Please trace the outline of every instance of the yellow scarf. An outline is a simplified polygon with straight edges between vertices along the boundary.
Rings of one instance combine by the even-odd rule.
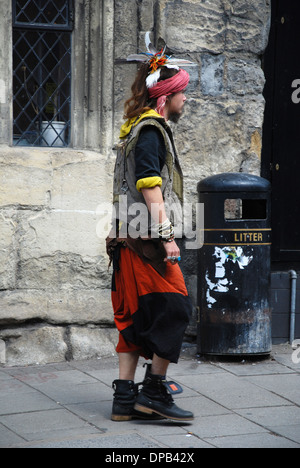
[[[122,126],[121,128],[120,135],[120,139],[122,139],[126,138],[129,134],[133,126],[135,127],[142,119],[151,117],[156,118],[162,118],[160,114],[158,114],[155,110],[151,109],[150,109],[137,118],[135,117],[126,121]]]

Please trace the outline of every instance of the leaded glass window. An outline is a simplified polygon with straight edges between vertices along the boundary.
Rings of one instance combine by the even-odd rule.
[[[14,145],[23,146],[42,146],[59,147],[68,146],[70,141],[71,107],[71,35],[73,27],[73,9],[71,0],[13,0],[13,91]]]

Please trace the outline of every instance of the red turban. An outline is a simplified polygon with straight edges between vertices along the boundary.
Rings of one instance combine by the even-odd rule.
[[[156,85],[149,89],[149,98],[158,98],[157,107],[157,111],[163,116],[163,110],[168,96],[177,93],[182,92],[187,86],[189,84],[190,78],[189,74],[184,70],[180,69],[178,73],[174,76],[168,79],[157,82]]]
[[[167,96],[183,91],[187,86],[190,80],[189,74],[185,70],[182,69],[174,76],[168,79],[160,81],[153,87],[149,89],[149,94],[150,98],[158,98],[162,96]]]

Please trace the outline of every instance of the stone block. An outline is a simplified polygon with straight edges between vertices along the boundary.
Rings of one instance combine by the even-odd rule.
[[[11,291],[0,291],[0,324],[2,327],[16,324],[28,321],[39,320],[44,321],[47,317],[47,301],[45,292],[36,290],[34,291],[15,290]]]
[[[69,328],[45,325],[47,326],[30,326],[21,328],[0,330],[0,364],[5,364],[9,366],[14,366],[41,365],[68,360],[80,360],[106,357],[115,355],[115,348],[118,341],[118,333],[116,329],[112,328],[102,328],[94,326],[81,327],[73,326]]]
[[[113,324],[113,312],[111,304],[110,289],[100,289],[96,290],[58,290],[54,291],[44,290],[26,290],[0,291],[0,324],[2,327],[31,321],[42,322],[46,322],[50,324],[75,324],[79,325],[96,324],[110,326]]]
[[[4,341],[2,340],[0,340],[0,364],[6,364],[6,346]]]
[[[85,212],[92,213],[96,211],[99,204],[110,201],[112,189],[112,168],[108,168],[106,162],[106,158],[100,154],[93,152],[83,151],[85,152],[74,152],[71,156],[70,161],[66,160],[66,155],[60,155],[52,160],[53,168],[53,180],[51,190],[51,201],[50,206],[52,210],[70,210],[76,213]]]
[[[8,207],[16,205],[24,207],[31,206],[35,207],[46,206],[48,201],[48,196],[51,186],[51,176],[52,172],[49,157],[46,153],[41,150],[33,150],[30,152],[26,149],[20,149],[4,147],[0,149],[0,207]]]
[[[223,4],[221,0],[209,0],[205,2],[184,1],[178,2],[177,0],[167,1],[160,1],[160,11],[161,23],[159,32],[174,53],[181,53],[210,52],[214,54],[224,53],[226,37],[226,19],[224,12]]]
[[[270,2],[263,0],[251,0],[247,3],[243,0],[208,0],[201,2],[190,0],[163,0],[159,2],[160,8],[160,34],[174,51],[183,53],[190,52],[208,52],[214,54],[236,51],[249,52],[259,55],[263,53],[267,45],[270,26]]]
[[[186,90],[186,94],[188,97],[193,96],[197,96],[199,91],[200,75],[200,71],[199,66],[197,62],[194,62],[194,64],[189,66],[185,66],[184,69],[189,73],[190,77],[190,81]]]
[[[12,213],[9,211],[0,211],[0,290],[8,289],[12,289],[15,287],[16,279],[16,257],[15,244],[14,237],[16,229],[16,224],[12,218]]]
[[[208,54],[205,54],[201,56],[202,67],[201,70],[201,90],[203,95],[218,96],[223,94],[224,88],[224,67],[225,57],[221,55],[216,57]]]
[[[115,8],[114,13],[115,29],[117,36],[115,34],[115,43],[114,45],[115,57],[121,59],[126,59],[127,56],[133,53],[136,53],[137,47],[137,35],[138,25],[137,4],[136,0],[126,0],[126,6],[123,0],[115,0],[114,4]]]
[[[84,325],[90,324],[112,326],[114,321],[113,311],[111,301],[111,289],[100,289],[94,290],[90,289],[88,290],[59,291],[48,296],[47,303],[47,320],[58,324],[62,323]]]
[[[55,211],[43,211],[35,213],[26,213],[20,217],[20,227],[22,234],[20,241],[20,258],[22,261],[34,258],[38,258],[51,256],[58,252],[75,254],[84,257],[96,257],[105,253],[105,245],[104,240],[97,237],[96,229],[99,219],[95,212],[69,210],[57,210]]]
[[[268,0],[250,0],[246,2],[244,0],[228,1],[226,0],[227,4],[230,4],[226,11],[229,19],[227,28],[226,41],[226,50],[232,52],[241,51],[246,52],[250,52],[254,54],[261,55],[267,46],[270,27],[270,18],[271,2]]]
[[[83,328],[71,327],[70,334],[70,343],[72,351],[73,360],[78,360],[100,358],[115,355],[115,349],[118,339],[118,334],[117,330],[113,329],[88,328],[86,327]]]
[[[155,4],[155,0],[142,0],[142,2],[140,2],[139,9],[139,14],[140,30],[146,32],[152,30],[154,27],[154,23],[155,19],[154,16]]]
[[[82,211],[53,211],[49,212],[43,211],[38,213],[24,214],[21,218],[20,223],[21,237],[19,247],[18,280],[18,287],[24,289],[58,289],[62,287],[67,288],[80,288],[80,289],[109,287],[110,277],[107,270],[108,264],[104,237],[99,239],[96,230],[100,218],[96,214]]]
[[[264,101],[262,97],[253,97],[253,100],[243,99],[239,100],[221,99],[189,99],[186,105],[186,112],[180,123],[176,136],[177,145],[185,178],[185,187],[186,201],[195,203],[197,199],[197,183],[204,178],[221,172],[238,172],[244,168],[249,158],[251,159],[251,164],[247,165],[247,171],[256,174],[260,172],[260,161],[259,156],[253,152],[254,133],[261,129],[264,115]]]
[[[259,62],[255,60],[233,60],[229,62],[228,67],[227,73],[228,79],[228,84],[227,88],[228,92],[238,96],[246,96],[256,95],[254,96],[262,95],[265,83],[265,77],[263,71]]]
[[[101,257],[97,258],[87,257],[82,257],[78,255],[57,253],[51,256],[38,258],[34,258],[19,262],[17,283],[19,288],[28,289],[45,289],[55,291],[59,289],[93,289],[109,287],[110,281],[110,275],[107,270],[108,259]]]
[[[65,355],[67,351],[67,346],[64,340],[64,328],[60,327],[56,327],[44,326],[46,327],[12,329],[0,330],[0,338],[4,339],[6,343],[6,365],[11,366],[23,366],[40,364],[41,365],[53,362],[61,362],[65,360]]]

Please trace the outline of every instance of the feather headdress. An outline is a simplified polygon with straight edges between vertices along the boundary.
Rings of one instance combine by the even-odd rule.
[[[186,60],[173,57],[166,55],[166,45],[158,52],[151,42],[150,36],[150,32],[147,32],[145,36],[145,41],[147,52],[143,53],[135,54],[128,56],[127,61],[141,62],[148,63],[150,67],[150,71],[148,76],[146,80],[146,84],[148,89],[154,87],[158,82],[160,78],[161,69],[162,67],[173,68],[179,70],[179,67],[182,66],[193,65],[193,62]]]

